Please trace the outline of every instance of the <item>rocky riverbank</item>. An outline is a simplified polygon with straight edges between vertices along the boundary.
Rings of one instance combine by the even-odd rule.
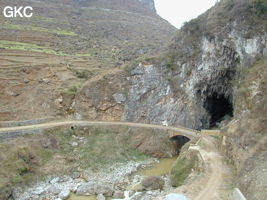
[[[139,169],[149,166],[153,163],[159,161],[155,159],[149,159],[143,162],[131,161],[126,164],[120,163],[113,165],[105,169],[102,169],[97,172],[93,172],[90,168],[82,172],[75,172],[68,176],[58,177],[49,177],[44,181],[35,185],[35,186],[30,188],[25,191],[19,188],[15,189],[14,196],[16,200],[32,200],[47,199],[52,200],[67,199],[71,193],[75,193],[82,196],[99,195],[103,195],[116,198],[123,198],[127,186],[130,185],[131,175]],[[133,180],[134,185],[142,178],[137,175],[135,175]]]
[[[90,168],[81,172],[73,172],[71,175],[59,177],[49,177],[44,181],[24,191],[20,187],[15,190],[13,195],[16,200],[62,200],[69,199],[72,192],[79,196],[96,196],[96,200],[103,200],[107,198],[137,200],[144,199],[142,200],[163,199],[169,199],[167,195],[171,188],[170,178],[169,175],[164,175],[160,177],[146,177],[135,172],[141,169],[150,167],[159,162],[159,160],[152,158],[142,161],[131,161],[126,164],[122,163],[118,163],[104,169],[99,170],[98,172],[93,172]]]

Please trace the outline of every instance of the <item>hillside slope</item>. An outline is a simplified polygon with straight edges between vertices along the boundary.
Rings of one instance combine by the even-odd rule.
[[[88,0],[84,1],[76,0],[65,0],[55,1],[51,0],[39,1],[27,0],[10,2],[5,0],[0,2],[0,7],[20,5],[31,5],[34,9],[34,16],[30,18],[4,18],[1,14],[0,21],[0,99],[0,120],[7,120],[28,119],[50,115],[63,115],[58,103],[65,94],[67,99],[71,98],[85,81],[108,70],[120,67],[138,57],[158,52],[168,41],[174,33],[175,28],[159,17],[155,12],[154,1],[122,0],[105,1],[101,0]]]

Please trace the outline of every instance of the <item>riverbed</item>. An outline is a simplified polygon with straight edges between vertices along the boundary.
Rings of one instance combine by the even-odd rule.
[[[147,167],[143,169],[139,170],[135,174],[139,175],[143,177],[152,176],[161,176],[169,174],[170,171],[177,157],[173,157],[171,158],[167,158],[159,159],[158,162],[154,163],[151,167]],[[96,196],[80,196],[73,194],[71,194],[70,198],[67,200],[95,200],[97,199]],[[134,189],[132,185],[130,184],[128,188],[129,188],[130,191],[130,188]],[[141,187],[141,184],[135,186],[135,188]],[[107,199],[111,199],[113,198],[109,198]]]

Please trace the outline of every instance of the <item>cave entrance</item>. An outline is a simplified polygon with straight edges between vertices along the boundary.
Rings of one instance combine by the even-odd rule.
[[[213,127],[217,125],[217,123],[221,122],[227,116],[233,117],[233,106],[229,98],[227,98],[223,95],[219,95],[216,93],[215,93],[210,97],[208,97],[205,104],[205,108],[206,108],[210,115],[210,127]]]
[[[186,143],[190,141],[190,139],[184,136],[177,135],[179,136],[175,136],[171,138],[173,151],[175,154],[179,154],[181,150],[181,149]]]

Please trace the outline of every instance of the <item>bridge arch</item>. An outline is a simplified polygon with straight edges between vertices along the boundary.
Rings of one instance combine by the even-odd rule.
[[[172,137],[170,137],[170,139],[172,143],[173,152],[176,154],[179,154],[181,150],[181,149],[186,143],[190,141],[190,138],[187,137],[182,135],[176,135]]]

